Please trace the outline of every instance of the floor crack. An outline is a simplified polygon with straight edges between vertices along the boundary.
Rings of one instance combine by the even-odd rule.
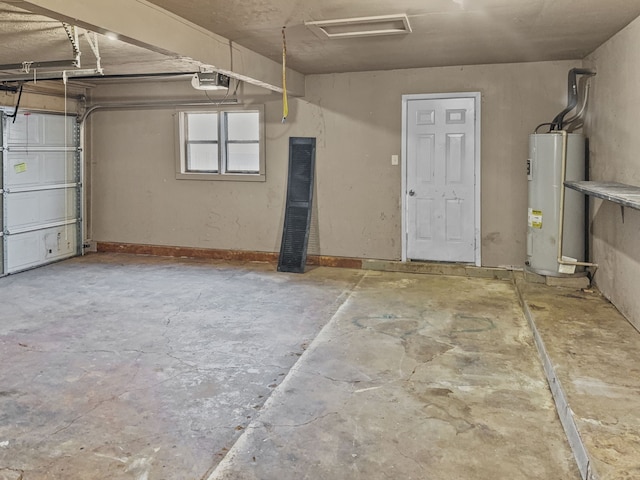
[[[82,418],[88,415],[97,409],[105,403],[112,400],[116,399],[119,395],[117,396],[112,396],[106,399],[101,400],[95,405],[91,408],[85,412],[68,421],[66,425],[59,428],[52,432],[51,435],[56,435],[61,432],[69,428],[76,422]]]
[[[415,463],[423,472],[425,471],[425,467],[419,462],[414,458],[406,454],[397,446],[395,447],[398,453],[403,457]]]
[[[332,415],[339,415],[339,412],[330,412],[323,415],[314,418],[306,422],[299,423],[295,424],[270,424],[271,427],[285,427],[296,428],[304,426],[309,425],[325,418]]]

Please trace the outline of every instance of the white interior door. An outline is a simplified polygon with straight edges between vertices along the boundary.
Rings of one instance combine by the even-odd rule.
[[[51,114],[19,112],[15,121],[3,114],[2,121],[2,187],[3,193],[2,212],[4,273],[12,273],[80,254],[80,198],[79,137],[75,117]]]
[[[480,264],[479,253],[479,161],[477,113],[479,106],[479,94],[455,94],[448,97],[408,96],[403,97],[404,123],[404,207],[406,240],[404,259],[473,263]]]

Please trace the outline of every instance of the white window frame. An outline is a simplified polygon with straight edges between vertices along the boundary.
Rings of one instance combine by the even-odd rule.
[[[175,115],[176,123],[176,179],[183,180],[246,181],[253,181],[264,182],[266,178],[264,119],[264,105],[244,105],[236,106],[222,105],[220,106],[192,107],[178,110]],[[220,135],[221,129],[226,128],[223,112],[238,112],[241,111],[259,112],[259,169],[258,173],[225,172],[225,155],[221,155],[220,172],[193,172],[187,171],[187,160],[186,115],[190,113],[217,113],[219,133],[217,142],[219,152],[226,149],[226,135]]]

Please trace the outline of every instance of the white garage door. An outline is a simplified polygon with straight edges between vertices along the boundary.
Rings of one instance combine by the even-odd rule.
[[[2,112],[2,238],[2,273],[7,274],[35,267],[77,255],[81,252],[80,202],[81,197],[79,132],[75,117],[53,114],[19,112],[15,120]]]

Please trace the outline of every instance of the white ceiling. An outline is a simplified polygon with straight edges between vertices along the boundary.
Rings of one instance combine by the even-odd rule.
[[[4,65],[31,61],[40,62],[73,59],[72,46],[60,21],[25,11],[7,3],[0,3],[0,64]],[[198,70],[198,62],[153,52],[143,48],[107,38],[100,34],[98,44],[102,64],[106,74],[112,75],[144,73],[193,72]],[[82,34],[80,38],[81,66],[88,69],[96,66],[95,56]],[[17,75],[20,70],[0,72],[0,80],[7,75]]]
[[[245,0],[238,2],[215,0],[150,0],[149,2],[277,62],[281,62],[282,48],[281,28],[286,25],[288,66],[303,74],[458,65],[576,59],[584,57],[640,15],[640,0],[326,0]],[[59,21],[18,9],[15,1],[0,2],[0,64],[56,60],[71,58],[71,45]],[[99,46],[106,75],[196,71],[199,62],[176,55],[167,55],[101,36]],[[407,13],[413,32],[407,35],[350,39],[320,39],[304,26],[304,22],[397,13]],[[85,41],[81,44],[83,67],[93,67],[95,60]]]
[[[640,1],[636,0],[324,0],[244,0],[240,2],[217,0],[149,0],[155,4],[261,54],[276,60],[281,56],[281,27],[286,25],[288,65],[304,74],[457,65],[502,63],[583,58],[633,20],[640,15]],[[312,21],[391,14],[407,13],[414,33],[404,36],[351,39],[319,39],[304,26],[304,21]]]

